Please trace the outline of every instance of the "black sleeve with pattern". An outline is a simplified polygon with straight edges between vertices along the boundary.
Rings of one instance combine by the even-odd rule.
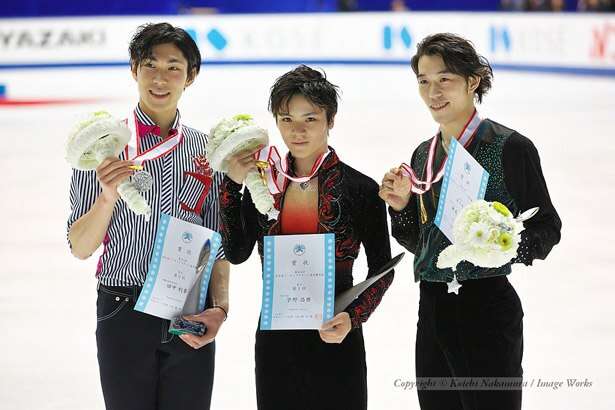
[[[522,233],[517,258],[513,259],[513,263],[522,263],[530,266],[535,259],[545,259],[553,247],[560,241],[562,224],[558,214],[551,201],[544,176],[541,167],[538,151],[530,140],[515,132],[507,140],[503,148],[503,164],[504,178],[507,190],[512,196],[520,212],[535,207],[540,207],[539,212],[532,218],[524,223],[525,229]]]
[[[391,254],[385,205],[378,195],[378,186],[374,181],[373,188],[366,196],[366,205],[363,209],[362,223],[364,222],[360,233],[368,264],[368,270],[367,279],[378,273],[381,267],[391,260]],[[372,284],[352,303],[345,310],[350,316],[353,328],[359,327],[362,323],[367,321],[370,315],[374,312],[393,280],[394,272],[390,272]]]
[[[243,262],[249,258],[256,242],[258,233],[257,212],[248,190],[244,190],[243,196],[241,192],[242,185],[236,183],[227,176],[225,176],[220,186],[220,213],[221,217],[220,230],[222,237],[222,242],[226,258],[230,263],[239,264]]]
[[[406,207],[402,211],[397,211],[389,206],[388,211],[391,218],[391,234],[397,241],[401,245],[409,251],[415,253],[416,251],[419,235],[418,202],[417,194],[412,194]],[[416,173],[415,160],[416,150],[412,156],[411,165]]]

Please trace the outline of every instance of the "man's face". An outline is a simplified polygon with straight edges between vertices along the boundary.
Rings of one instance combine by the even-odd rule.
[[[302,95],[295,95],[288,102],[288,112],[281,112],[277,113],[276,118],[277,126],[288,149],[295,158],[310,158],[318,156],[322,152],[326,151],[328,138],[328,131],[333,127],[333,123],[327,123],[326,111],[312,103]]]
[[[418,73],[417,78],[421,97],[429,109],[435,121],[442,125],[466,119],[468,111],[473,110],[474,104],[474,91],[478,85],[478,78],[471,78],[467,82],[464,77],[448,71],[441,56],[437,55],[425,55],[420,57],[418,64]]]
[[[133,67],[133,78],[137,81],[142,108],[153,113],[175,110],[179,100],[185,88],[193,82],[194,76],[188,80],[188,62],[179,48],[170,42],[152,47],[152,58],[141,62],[137,68]]]

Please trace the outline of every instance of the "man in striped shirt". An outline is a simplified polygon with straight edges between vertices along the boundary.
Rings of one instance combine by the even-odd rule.
[[[130,43],[130,58],[132,74],[137,83],[140,97],[139,103],[128,120],[135,122],[139,151],[144,152],[181,133],[180,142],[161,156],[142,163],[145,169],[153,178],[153,187],[142,194],[153,209],[150,222],[129,210],[124,202],[118,200],[117,186],[135,172],[129,167],[134,164],[124,151],[119,158],[106,158],[95,171],[74,171],[70,189],[71,211],[68,222],[68,237],[72,253],[80,259],[88,258],[102,243],[104,248],[97,267],[98,289],[96,333],[101,382],[107,409],[209,409],[213,382],[215,347],[213,341],[228,311],[228,284],[229,266],[221,250],[214,265],[209,288],[208,309],[192,318],[207,325],[207,333],[201,337],[182,335],[181,340],[168,333],[169,321],[133,310],[145,279],[154,244],[160,212],[218,231],[219,208],[218,187],[223,175],[211,172],[205,158],[206,134],[181,124],[177,104],[185,88],[191,85],[199,72],[201,57],[196,44],[185,31],[165,23],[142,25]]]

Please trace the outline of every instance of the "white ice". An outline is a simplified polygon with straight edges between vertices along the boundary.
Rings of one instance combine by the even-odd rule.
[[[137,100],[136,87],[127,68],[0,71],[0,79],[12,97],[94,97],[107,99],[101,103],[32,108],[0,106],[0,400],[1,410],[104,409],[98,374],[95,339],[96,255],[83,262],[71,256],[65,237],[70,169],[62,157],[67,132],[79,114],[102,108],[124,117]],[[524,409],[613,409],[615,325],[615,231],[614,216],[615,184],[613,126],[615,79],[496,71],[493,90],[487,95],[479,113],[523,133],[537,145],[552,199],[563,221],[562,240],[545,261],[537,261],[532,267],[516,266],[510,278],[523,302],[525,352],[523,362],[526,380],[565,382],[559,389],[531,387],[524,390]],[[436,127],[419,98],[410,67],[364,67],[326,66],[328,77],[344,91],[330,142],[337,150],[341,159],[379,181],[386,170],[408,160],[415,145],[433,135]],[[382,303],[365,326],[370,409],[418,409],[416,391],[395,387],[395,380],[414,380],[414,347],[418,302],[418,286],[413,282],[412,255],[407,255]],[[248,262],[232,268],[230,315],[217,340],[216,371],[212,409],[255,409],[253,345],[260,304],[261,286],[259,262],[255,252]],[[278,145],[282,145],[273,121],[266,109],[269,86],[288,66],[239,67],[205,67],[194,85],[187,90],[180,105],[185,123],[207,131],[219,118],[238,113],[251,113],[274,135]],[[362,254],[355,265],[355,281],[365,277],[366,263]],[[590,380],[592,387],[566,387],[566,379]],[[403,250],[393,241],[393,255]]]

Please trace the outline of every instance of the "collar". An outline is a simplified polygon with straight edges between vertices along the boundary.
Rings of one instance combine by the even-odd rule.
[[[329,154],[322,164],[317,174],[318,175],[322,169],[327,169],[339,162],[339,158],[336,153],[333,147],[327,146],[330,152]],[[295,159],[289,151],[287,154],[288,173],[293,176],[297,176],[294,169],[295,163]]]
[[[137,121],[138,131],[139,135],[143,136],[148,134],[152,134],[161,139],[160,133],[161,131],[159,126],[140,108],[138,103],[134,111],[136,115]],[[180,117],[179,110],[176,110],[176,115],[171,128],[168,136],[175,135],[178,131],[177,129],[179,125],[180,121]]]
[[[319,181],[318,188],[319,218],[318,233],[335,232],[334,226],[341,220],[340,214],[341,206],[329,206],[329,204],[340,202],[341,194],[338,192],[340,188],[341,173],[335,168],[342,164],[334,149],[329,145],[330,153],[321,166],[317,174]],[[267,230],[269,235],[279,235],[281,232],[281,216],[271,224]],[[275,206],[277,210],[281,210],[284,202],[285,190],[284,191],[274,195]],[[292,172],[291,162],[295,160],[289,152],[287,155],[289,167],[289,171]]]

